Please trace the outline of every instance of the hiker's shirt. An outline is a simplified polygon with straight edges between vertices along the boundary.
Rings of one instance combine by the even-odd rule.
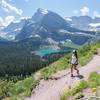
[[[71,64],[77,64],[78,62],[76,57],[73,53],[71,59]]]

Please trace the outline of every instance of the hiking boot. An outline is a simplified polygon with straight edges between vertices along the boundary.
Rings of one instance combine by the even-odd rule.
[[[72,77],[74,77],[72,73],[71,76]]]
[[[79,75],[79,70],[77,70],[77,74]]]

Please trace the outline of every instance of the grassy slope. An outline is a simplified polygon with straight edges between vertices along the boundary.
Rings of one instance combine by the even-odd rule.
[[[98,91],[98,86],[100,89],[99,85],[100,87],[100,74],[99,74],[96,72],[92,72],[89,77],[88,81],[81,80],[76,87],[70,90],[66,88],[63,92],[63,96],[62,94],[60,99],[63,100],[67,100],[70,96],[74,96],[76,94],[78,95],[74,98],[81,98],[81,96],[84,97],[84,94],[81,92],[86,88],[90,88],[92,92],[93,95],[96,96],[98,96],[93,94],[97,92],[95,91]],[[73,84],[74,84],[74,83],[73,82]],[[91,100],[92,100],[92,99],[91,98]]]
[[[66,55],[57,61],[50,65],[45,68],[44,68],[40,70],[36,73],[35,72],[32,76],[25,79],[21,81],[19,81],[16,83],[15,84],[12,82],[11,81],[9,82],[4,81],[0,82],[0,86],[1,90],[0,91],[0,95],[4,95],[2,96],[6,98],[3,100],[19,100],[27,96],[31,95],[31,91],[33,87],[35,87],[38,83],[40,78],[48,79],[48,77],[49,77],[53,74],[60,70],[62,70],[68,68],[70,66],[69,62],[71,54],[70,52],[68,53],[66,53]],[[78,52],[79,58],[79,62],[82,66],[83,65],[87,63],[92,59],[94,53],[96,53],[97,48],[99,48],[100,47],[100,43],[95,43],[97,44],[89,45],[85,46],[79,49]],[[7,97],[6,96],[6,95],[10,96],[9,98]]]

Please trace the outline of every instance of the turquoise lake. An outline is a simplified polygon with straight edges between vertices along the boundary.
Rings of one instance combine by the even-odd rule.
[[[36,54],[41,56],[41,57],[47,54],[55,53],[60,52],[62,52],[62,50],[58,50],[48,49],[41,49],[37,51],[36,50]]]
[[[65,50],[55,50],[46,48],[44,49],[40,49],[36,51],[36,54],[42,57],[47,54],[55,53],[60,52],[65,52],[69,51],[69,49]]]

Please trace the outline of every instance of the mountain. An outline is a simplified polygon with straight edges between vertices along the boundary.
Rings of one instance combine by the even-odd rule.
[[[97,17],[93,18],[89,17],[91,16],[80,16],[76,17],[78,16],[74,16],[72,17],[66,18],[66,21],[73,27],[77,28],[81,30],[90,31],[100,31],[100,18]]]
[[[22,28],[25,23],[26,19],[23,19],[19,22],[12,22],[6,27],[0,31],[0,37],[1,37],[7,40],[15,40],[15,36],[19,34]]]
[[[99,17],[95,17],[92,21],[93,22],[89,24],[90,28],[96,30],[100,32],[100,18]]]
[[[40,38],[45,42],[48,44],[48,42],[46,41],[48,38],[53,41],[55,41],[54,45],[57,41],[56,47],[57,45],[59,49],[59,42],[61,45],[61,42],[66,40],[67,39],[71,40],[71,41],[80,45],[83,44],[88,41],[89,38],[92,38],[88,35],[91,34],[96,34],[90,31],[85,31],[75,28],[70,25],[70,23],[67,23],[66,20],[57,14],[51,11],[39,8],[36,12],[30,19],[26,20],[24,25],[22,29],[18,35],[16,36],[16,40],[18,41],[28,38],[32,37],[36,37]],[[50,41],[49,44],[51,44]],[[87,34],[88,36],[85,35]]]
[[[61,29],[67,30],[70,31],[75,31],[77,30],[71,27],[70,26],[64,19],[57,14],[53,12],[47,10],[41,9],[39,8],[35,14],[33,15],[31,19],[28,19],[23,27],[23,29],[22,29],[20,34],[17,36],[16,35],[16,39],[20,39],[18,40],[24,39],[28,37],[35,36],[33,35],[37,34],[41,37],[45,38],[53,35],[53,33],[55,33]]]
[[[80,45],[78,47],[81,45],[85,44],[89,41],[93,40],[96,33],[97,32],[93,31],[87,29],[88,27],[92,22],[92,18],[88,16],[73,17],[69,18],[70,20],[71,21],[66,20],[56,13],[48,10],[39,8],[32,17],[28,18],[29,19],[24,19],[17,23],[12,22],[12,23],[5,28],[0,32],[0,37],[1,37],[10,41],[19,41],[17,42],[23,41],[28,39],[30,42],[31,38],[35,40],[38,39],[41,41],[41,45],[36,49],[41,49],[46,47],[47,48],[56,50],[59,49],[64,49],[70,46],[67,46],[71,44]],[[99,19],[94,19],[96,20],[95,22]],[[70,40],[70,44],[69,42]],[[73,48],[72,46],[71,48]]]
[[[82,30],[88,30],[88,25],[92,22],[92,18],[88,16],[80,16],[78,17],[74,16],[70,18],[72,20],[68,22],[74,27]]]

